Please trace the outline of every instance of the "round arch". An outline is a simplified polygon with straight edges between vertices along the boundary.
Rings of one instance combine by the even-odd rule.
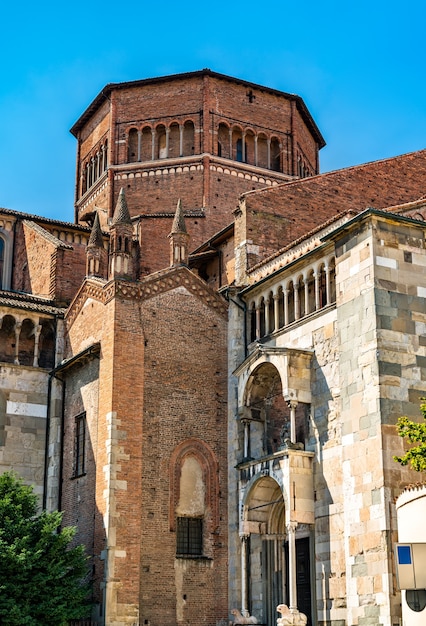
[[[248,522],[251,532],[255,532],[257,526],[259,534],[285,534],[285,510],[284,499],[282,488],[274,477],[259,474],[253,477],[248,486],[242,502],[242,510],[243,522]]]

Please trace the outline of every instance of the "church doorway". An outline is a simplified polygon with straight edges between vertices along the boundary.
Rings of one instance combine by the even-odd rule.
[[[285,522],[285,507],[281,489],[277,481],[269,476],[261,476],[253,485],[244,506],[245,527],[248,532],[245,537],[246,554],[247,606],[249,613],[257,618],[259,623],[274,626],[278,617],[276,609],[279,604],[290,604],[289,591],[289,562],[288,535]],[[311,626],[311,589],[309,537],[296,538],[296,570],[294,574],[296,579],[298,610],[308,615],[308,626]]]

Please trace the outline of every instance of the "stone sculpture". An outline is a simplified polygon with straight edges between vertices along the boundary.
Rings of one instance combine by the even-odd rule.
[[[307,622],[307,616],[295,609],[290,609],[286,604],[280,604],[277,608],[277,612],[281,613],[281,617],[277,619],[277,626],[306,626]]]
[[[258,624],[258,621],[256,617],[252,616],[243,616],[239,610],[237,609],[233,609],[232,608],[231,613],[234,617],[234,622],[230,621],[230,626],[235,625],[239,625]]]

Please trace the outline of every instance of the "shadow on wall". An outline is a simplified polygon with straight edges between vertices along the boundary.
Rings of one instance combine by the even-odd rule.
[[[63,524],[69,526],[75,526],[77,531],[74,541],[78,544],[84,544],[90,560],[93,585],[93,599],[98,617],[102,615],[104,602],[101,584],[105,578],[105,561],[99,557],[107,544],[103,516],[96,503],[97,475],[96,470],[98,453],[98,398],[99,376],[99,357],[92,357],[75,364],[64,372],[63,380],[64,388],[64,416],[62,490],[60,508],[64,511]]]
[[[323,368],[326,364],[321,356],[321,364],[315,354],[312,364],[313,373],[312,386],[312,395],[314,402],[311,413],[311,424],[309,444],[309,448],[316,451],[316,459],[314,476],[316,533],[315,556],[317,567],[317,588],[322,590],[318,593],[317,608],[319,612],[323,612],[323,623],[328,623],[332,606],[329,583],[331,575],[331,548],[330,544],[331,528],[330,508],[333,503],[333,497],[328,483],[328,479],[324,474],[324,449],[333,439],[340,440],[340,432],[338,426],[335,402],[324,373]],[[332,602],[340,602],[341,607],[346,606],[346,598],[336,599]]]

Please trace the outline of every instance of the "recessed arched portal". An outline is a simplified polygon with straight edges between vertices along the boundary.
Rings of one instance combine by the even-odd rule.
[[[276,607],[287,597],[286,582],[285,541],[286,535],[284,502],[281,488],[275,480],[268,476],[262,476],[254,483],[247,496],[243,510],[246,548],[247,586],[247,603],[251,614],[257,617],[258,621],[264,624],[274,624],[276,620]]]
[[[284,498],[283,489],[276,478],[261,473],[253,477],[247,488],[242,510],[242,532],[243,549],[242,553],[243,607],[256,617],[260,623],[272,626],[276,623],[277,615],[276,607],[281,603],[291,605],[290,590],[292,576],[295,585],[298,609],[308,617],[308,625],[312,625],[311,616],[310,541],[308,536],[297,536],[296,530],[297,525],[288,521],[285,501],[289,507],[289,494]],[[293,533],[293,544],[295,551],[295,562],[292,567],[289,552],[289,545],[292,541],[290,534]],[[293,573],[288,572],[293,566]]]

